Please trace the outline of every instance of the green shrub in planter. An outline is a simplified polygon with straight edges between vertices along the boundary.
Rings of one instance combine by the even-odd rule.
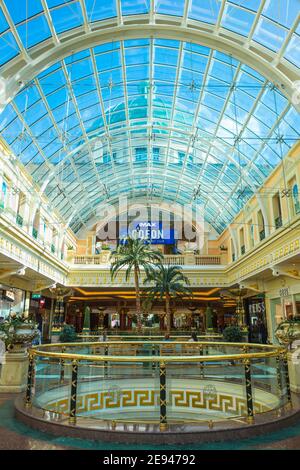
[[[237,326],[228,326],[230,327],[226,327],[223,332],[223,337],[226,342],[241,342],[243,339],[243,334],[241,328]]]
[[[59,337],[60,341],[60,342],[64,343],[71,342],[75,342],[77,339],[77,335],[74,326],[70,325],[64,325]]]

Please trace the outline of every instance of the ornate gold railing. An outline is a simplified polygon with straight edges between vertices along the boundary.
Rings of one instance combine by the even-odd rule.
[[[212,402],[212,410],[217,410],[220,416],[224,412],[225,419],[237,419],[246,418],[247,423],[254,423],[254,415],[273,410],[278,410],[287,405],[291,406],[291,394],[289,384],[286,350],[280,346],[243,343],[168,341],[153,341],[146,343],[142,341],[109,341],[100,342],[52,344],[33,347],[29,352],[28,382],[25,398],[26,407],[34,406],[69,417],[69,422],[74,425],[77,418],[96,411],[101,413],[96,419],[105,420],[104,411],[110,422],[110,413],[116,410],[120,413],[127,407],[139,409],[148,406],[154,415],[147,422],[157,422],[161,431],[166,430],[169,424],[173,423],[172,413],[177,410],[182,414],[188,411],[178,422],[199,423],[199,419],[187,418],[192,412],[204,409]],[[122,383],[126,384],[126,390],[120,390],[118,398],[111,399],[110,392],[105,389],[99,391],[100,385]],[[211,400],[204,399],[205,387],[212,387],[216,383],[220,389]],[[158,417],[155,421],[156,401],[158,405]],[[120,422],[127,421],[120,416]],[[205,384],[203,391],[200,387]],[[113,422],[119,421],[114,417]]]

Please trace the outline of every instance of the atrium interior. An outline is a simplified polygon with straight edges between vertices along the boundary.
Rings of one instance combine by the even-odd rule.
[[[0,0],[0,449],[109,449],[172,449],[300,449],[300,0]]]

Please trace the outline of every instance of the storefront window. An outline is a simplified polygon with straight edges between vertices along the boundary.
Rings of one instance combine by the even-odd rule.
[[[21,314],[24,310],[25,292],[21,290],[13,288],[8,287],[6,288],[3,286],[0,291],[0,317],[5,319],[11,313]]]
[[[0,202],[0,207],[3,208],[5,207],[6,198],[7,190],[7,184],[4,180],[2,183],[1,197]]]
[[[296,294],[294,297],[295,301],[296,312],[294,313],[298,316],[300,316],[300,294]]]
[[[295,212],[297,215],[300,211],[299,195],[298,186],[297,184],[294,184],[292,191],[293,195],[293,199],[294,203]]]
[[[246,301],[249,332],[249,341],[255,343],[261,343],[265,344],[267,342],[268,336],[266,318],[266,313],[265,302],[263,297],[254,297],[250,298]]]

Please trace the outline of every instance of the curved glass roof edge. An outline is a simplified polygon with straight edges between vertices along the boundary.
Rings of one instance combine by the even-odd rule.
[[[108,199],[107,188],[113,184],[112,193],[122,195],[127,183],[135,194],[156,192],[161,199],[172,197],[173,201],[192,201],[199,198],[206,209],[208,222],[213,224],[219,232],[229,223],[299,138],[299,115],[282,94],[258,72],[227,54],[193,43],[162,39],[141,38],[132,40],[110,42],[70,55],[42,72],[20,92],[2,113],[0,132],[38,184],[49,178],[44,190],[53,204],[61,208],[62,215],[71,213],[78,197],[82,197],[86,205],[79,215],[80,223],[85,224],[94,211],[93,202]],[[224,8],[250,12],[259,1],[251,0],[245,8],[245,2],[224,1]],[[63,7],[58,0],[48,1],[48,12],[36,12],[34,18],[45,14],[48,22],[52,9],[58,12]],[[292,22],[292,12],[288,14],[290,37],[300,32],[295,26],[299,11]],[[14,27],[7,11],[0,18],[0,32],[2,22]],[[91,188],[96,185],[103,190],[92,196]],[[161,5],[175,8],[175,4],[162,0]],[[219,27],[224,19],[219,11]],[[79,2],[72,1],[73,8],[78,8]],[[185,2],[176,1],[176,5],[186,6]],[[76,228],[77,222],[75,218],[71,227]],[[59,34],[52,25],[52,34]],[[196,10],[197,2],[190,2]],[[63,204],[59,198],[63,193]]]
[[[28,49],[52,37],[55,40],[64,33],[80,27],[90,31],[94,25],[110,20],[115,20],[120,24],[129,22],[136,18],[148,17],[154,19],[157,15],[160,19],[168,16],[172,19],[182,19],[183,24],[190,21],[214,26],[251,39],[275,52],[284,48],[282,55],[290,62],[299,65],[299,59],[295,47],[289,48],[291,41],[298,49],[299,45],[299,0],[292,0],[287,3],[270,0],[213,0],[205,4],[199,0],[178,0],[172,2],[168,0],[162,0],[151,2],[147,0],[96,0],[68,1],[50,0],[30,2],[17,0],[5,0],[1,3],[0,14],[0,41],[5,41],[7,45],[7,51],[2,60],[8,60],[19,53],[24,49]]]

